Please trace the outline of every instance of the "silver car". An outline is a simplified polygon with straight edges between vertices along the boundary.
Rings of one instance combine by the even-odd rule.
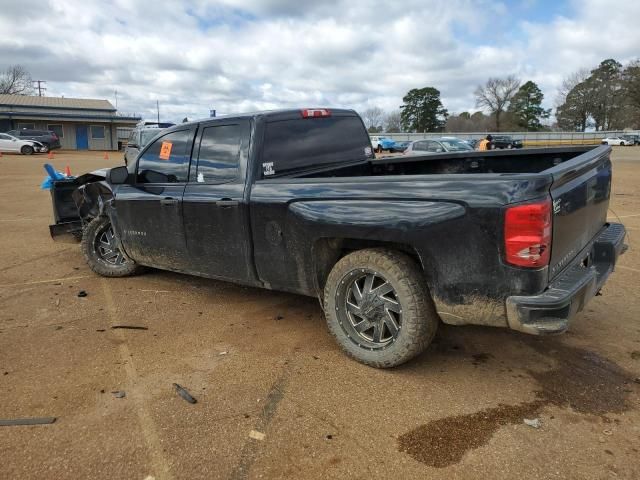
[[[450,152],[458,152],[473,151],[473,148],[466,142],[454,137],[443,137],[441,138],[437,138],[421,140],[411,142],[404,152],[405,155],[432,154]]]

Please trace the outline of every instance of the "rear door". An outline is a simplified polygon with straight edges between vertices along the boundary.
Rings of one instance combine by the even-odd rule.
[[[249,206],[245,194],[245,184],[247,160],[250,138],[250,121],[245,118],[224,120],[201,124],[195,142],[190,180],[186,187],[183,199],[183,206],[186,241],[191,271],[207,276],[245,282],[254,280],[249,222]]]
[[[182,199],[188,178],[191,152],[196,127],[191,126],[184,129],[168,133],[157,139],[145,149],[138,161],[134,185],[120,185],[115,196],[115,215],[114,224],[128,255],[141,264],[171,270],[185,270],[189,262],[185,239],[183,220]]]
[[[563,163],[552,169],[553,181],[551,192],[553,203],[553,238],[550,265],[550,278],[556,276],[595,236],[602,228],[606,222],[610,193],[612,172],[609,147],[599,147],[568,161]]]

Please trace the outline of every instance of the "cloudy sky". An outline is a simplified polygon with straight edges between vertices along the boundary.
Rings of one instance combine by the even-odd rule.
[[[407,90],[431,85],[439,89],[450,113],[474,109],[473,89],[489,77],[513,74],[539,84],[545,94],[545,103],[551,108],[560,82],[567,75],[583,67],[591,68],[610,56],[624,63],[640,56],[640,0],[501,0],[396,0],[383,2],[372,0],[184,0],[180,1],[90,0],[22,0],[18,2],[2,1],[0,16],[0,69],[15,63],[24,65],[35,79],[47,80],[47,95],[109,99],[113,104],[118,91],[118,110],[155,119],[155,99],[159,100],[163,120],[206,117],[211,108],[227,113],[295,106],[340,106],[361,110],[376,105],[388,111],[396,109]]]

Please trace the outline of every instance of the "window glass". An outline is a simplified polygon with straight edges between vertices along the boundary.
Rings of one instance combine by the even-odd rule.
[[[17,127],[19,130],[24,129],[34,129],[35,127],[36,126],[32,123],[18,123]]]
[[[63,130],[63,126],[60,124],[49,124],[47,127],[49,131],[51,131],[55,133],[59,138],[63,138],[64,134]]]
[[[426,142],[422,141],[420,141],[415,143],[414,142],[413,150],[418,151],[426,151]]]
[[[159,129],[151,129],[147,130],[142,130],[141,134],[140,147],[142,147],[149,143],[149,141],[155,137],[161,130]]]
[[[0,139],[5,140],[12,140],[12,137],[8,135],[2,134],[0,134]]]
[[[238,124],[235,125],[229,125],[213,126],[204,128],[200,142],[196,180],[199,183],[220,183],[236,179],[238,170],[240,149],[242,136],[242,126]]]
[[[300,170],[306,167],[317,167],[344,162],[369,159],[373,158],[369,136],[359,117],[353,116],[334,116],[336,117],[313,118],[275,121],[267,123],[266,128],[262,160],[263,174],[264,178],[293,170]]]
[[[446,140],[442,140],[442,144],[446,147],[448,151],[455,152],[472,150],[472,148],[465,142],[459,140],[450,139]]]
[[[105,130],[104,126],[91,126],[91,137],[94,139],[104,139],[105,137]]]
[[[138,162],[138,174],[137,179],[138,183],[176,183],[187,182],[191,141],[191,130],[183,130],[164,135],[155,140],[143,153]]]
[[[429,141],[428,143],[427,141],[427,146],[426,150],[433,153],[436,153],[443,150],[440,144],[434,141]]]

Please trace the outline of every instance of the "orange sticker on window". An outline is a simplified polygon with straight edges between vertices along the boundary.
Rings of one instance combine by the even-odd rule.
[[[171,154],[172,144],[171,142],[162,142],[159,158],[163,160],[169,160]]]

